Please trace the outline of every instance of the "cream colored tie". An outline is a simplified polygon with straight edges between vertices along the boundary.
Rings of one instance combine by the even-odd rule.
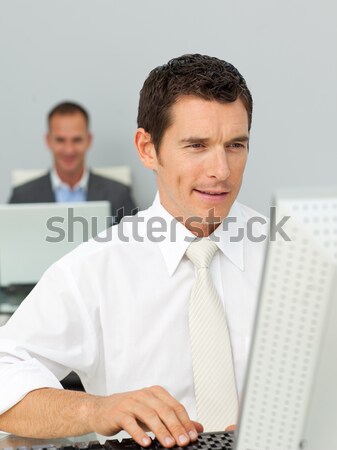
[[[238,403],[230,339],[223,306],[212,280],[208,267],[217,249],[217,244],[206,238],[192,242],[185,254],[193,263],[197,271],[196,280],[192,290],[189,308],[189,323],[196,402],[198,418],[204,427],[204,431],[223,431],[227,426],[237,424]]]

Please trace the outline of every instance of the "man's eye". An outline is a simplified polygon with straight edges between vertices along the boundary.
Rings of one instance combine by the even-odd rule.
[[[233,143],[229,145],[229,147],[234,148],[240,149],[241,148],[245,148],[245,145],[241,143]]]
[[[196,149],[203,148],[203,144],[199,143],[194,143],[192,144],[191,144],[188,146]]]

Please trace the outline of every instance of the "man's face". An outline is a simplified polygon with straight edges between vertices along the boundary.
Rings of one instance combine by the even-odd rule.
[[[241,186],[243,174],[247,159],[249,134],[247,113],[241,100],[225,104],[214,101],[207,101],[194,96],[184,96],[173,105],[171,110],[172,118],[172,124],[165,132],[157,155],[153,154],[153,163],[152,167],[156,172],[161,203],[174,217],[182,217],[185,224],[192,232],[197,227],[194,223],[191,228],[188,218],[196,217],[203,221],[203,225],[199,227],[202,235],[209,235],[217,225],[212,227],[207,226],[212,215],[218,218],[217,224],[227,216],[232,205],[237,196]]]
[[[52,117],[49,126],[49,131],[46,137],[47,144],[53,155],[54,163],[55,167],[60,178],[66,180],[73,177],[80,177],[83,172],[85,161],[85,155],[91,143],[92,138],[87,128],[87,124],[84,116],[80,113],[64,115],[57,114]]]

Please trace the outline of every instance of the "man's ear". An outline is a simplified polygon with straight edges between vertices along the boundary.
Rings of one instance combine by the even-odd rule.
[[[50,135],[49,130],[45,135],[45,142],[48,148],[49,150],[50,148]]]
[[[88,132],[88,145],[87,149],[88,151],[91,147],[93,142],[94,136],[91,132]]]
[[[136,132],[134,141],[138,152],[139,157],[144,166],[155,171],[158,165],[156,151],[154,145],[152,142],[150,133],[146,132],[143,128],[138,128]]]

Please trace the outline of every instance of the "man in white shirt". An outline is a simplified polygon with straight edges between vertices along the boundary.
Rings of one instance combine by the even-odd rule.
[[[231,341],[237,390],[240,396],[246,366],[256,300],[264,253],[264,219],[252,210],[235,201],[240,188],[247,158],[252,111],[252,99],[244,79],[232,65],[216,58],[198,55],[183,55],[152,71],[143,86],[140,97],[135,143],[142,163],[157,175],[158,194],[152,207],[132,218],[126,218],[97,240],[84,244],[52,266],[0,333],[0,429],[21,435],[40,437],[52,437],[83,434],[94,431],[108,436],[125,429],[140,445],[147,446],[151,443],[143,428],[153,432],[164,446],[185,445],[195,440],[202,427],[197,418],[189,335],[188,314],[189,297],[195,280],[195,269],[185,253],[193,239],[210,237],[219,248],[210,265],[211,276],[225,309]],[[63,391],[59,382],[71,369],[78,372],[87,393]],[[258,222],[252,236],[252,224],[257,216]]]
[[[53,167],[51,171],[33,180],[13,188],[9,202],[14,203],[66,202],[76,202],[106,200],[110,202],[111,208],[111,214],[117,223],[125,215],[130,215],[136,208],[130,192],[130,188],[124,184],[95,174],[86,167],[86,155],[92,144],[92,135],[90,131],[90,120],[88,112],[79,104],[72,102],[63,102],[52,108],[48,115],[48,130],[46,136],[46,143],[52,155],[53,161]]]

